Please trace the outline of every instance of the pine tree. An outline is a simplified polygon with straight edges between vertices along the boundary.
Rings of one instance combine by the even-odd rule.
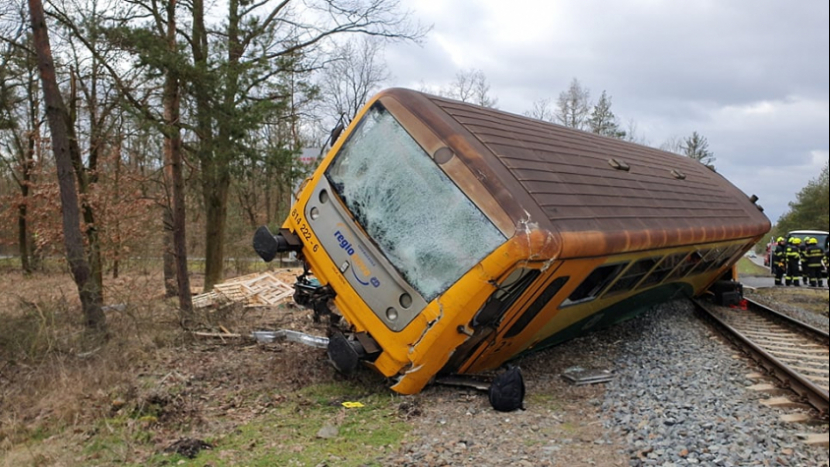
[[[683,151],[683,154],[702,163],[703,164],[713,168],[713,163],[716,159],[712,151],[709,150],[707,139],[694,131],[692,135],[685,139],[681,147]]]
[[[782,235],[791,230],[804,229],[830,231],[830,177],[828,177],[828,162],[825,162],[823,169],[815,179],[810,180],[806,186],[796,195],[796,200],[789,203],[790,210],[778,220],[775,230],[775,235]]]
[[[611,110],[611,99],[604,89],[599,100],[594,107],[588,120],[588,124],[591,131],[596,134],[622,139],[626,137],[626,132],[620,129],[617,117]]]

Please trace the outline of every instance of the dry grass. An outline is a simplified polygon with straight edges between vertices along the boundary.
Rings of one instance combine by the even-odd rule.
[[[68,427],[76,427],[101,417],[109,410],[111,399],[135,385],[135,362],[147,361],[152,353],[175,344],[178,334],[175,328],[175,310],[156,295],[151,276],[141,276],[109,282],[106,292],[109,304],[124,304],[122,311],[108,311],[110,339],[103,343],[90,338],[80,324],[79,305],[73,282],[66,275],[36,275],[25,277],[16,271],[0,274],[0,295],[3,299],[3,325],[0,329],[0,445],[10,445],[32,436],[45,436]]]
[[[53,274],[25,276],[14,270],[0,272],[0,415],[0,459],[20,445],[59,435],[75,434],[85,441],[100,436],[101,425],[127,439],[136,437],[135,443],[122,446],[123,452],[109,452],[113,462],[135,459],[147,456],[191,430],[215,431],[208,425],[226,423],[255,412],[256,408],[271,403],[270,387],[301,387],[319,375],[325,381],[331,374],[315,349],[293,349],[276,359],[267,357],[281,347],[260,348],[248,341],[185,342],[185,335],[179,329],[175,300],[163,298],[161,275],[136,273],[105,281],[105,304],[113,306],[106,311],[109,337],[106,342],[91,340],[80,323],[80,308],[75,287],[68,274]],[[202,330],[217,331],[220,326],[245,335],[255,328],[274,328],[274,313],[230,307],[206,312],[200,316]],[[286,327],[300,328],[311,324],[305,313],[288,309],[280,315]],[[26,458],[27,464],[52,463],[47,459]],[[121,427],[112,428],[112,420],[126,420]],[[81,458],[85,449],[70,442]]]

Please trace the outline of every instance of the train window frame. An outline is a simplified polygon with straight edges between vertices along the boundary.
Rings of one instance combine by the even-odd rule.
[[[656,265],[654,269],[638,284],[635,290],[641,290],[645,288],[663,283],[676,268],[683,264],[684,260],[689,256],[689,252],[680,252],[672,254],[668,254],[664,256],[660,263]],[[672,264],[668,266],[668,263],[672,262],[672,258],[676,258]]]
[[[513,270],[498,284],[492,283],[496,288],[490,295],[473,317],[470,322],[470,326],[474,329],[481,327],[492,325],[498,325],[504,317],[504,315],[538,278],[541,274],[540,269],[518,267]],[[483,313],[488,313],[487,319],[478,320]],[[507,281],[517,273],[520,274],[508,284]]]
[[[682,279],[688,276],[690,272],[696,268],[703,260],[706,255],[710,253],[710,249],[696,249],[688,253],[681,263],[672,273],[666,281],[673,281]],[[692,258],[696,257],[696,259]]]
[[[505,339],[514,337],[522,332],[545,307],[561,290],[567,283],[570,279],[570,276],[560,276],[551,281],[533,302],[510,327],[503,337]]]
[[[700,274],[706,271],[716,258],[719,257],[722,252],[720,247],[716,246],[711,248],[708,252],[701,260],[686,276],[689,277]]]
[[[619,295],[634,290],[641,281],[650,274],[653,269],[663,260],[664,256],[654,256],[652,257],[642,258],[632,262],[622,273],[614,283],[610,285],[604,293],[602,297],[609,297]],[[645,271],[631,272],[637,265],[646,261],[654,261]],[[620,288],[617,288],[618,284],[622,284]]]
[[[736,244],[728,247],[721,255],[717,260],[713,262],[713,266],[706,271],[710,271],[720,269],[737,255],[739,254],[741,249],[744,246],[741,244]]]
[[[726,261],[720,262],[721,259],[728,254],[731,249],[731,245],[720,245],[711,248],[709,252],[691,272],[687,275],[688,277],[713,271],[722,265]]]
[[[601,265],[597,267],[590,273],[586,277],[559,306],[559,310],[565,308],[590,301],[595,299],[602,294],[605,290],[628,266],[631,261],[625,261],[614,263]],[[597,282],[591,289],[583,290],[583,286],[592,282]],[[572,298],[577,292],[584,293],[584,295]],[[595,277],[596,274],[603,274],[605,276]]]

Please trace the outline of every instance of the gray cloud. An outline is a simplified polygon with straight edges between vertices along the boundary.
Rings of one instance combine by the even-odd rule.
[[[670,137],[685,137],[696,131],[707,137],[717,159],[717,170],[746,192],[760,195],[769,217],[775,222],[802,187],[817,175],[828,155],[830,118],[830,49],[828,1],[781,2],[777,0],[701,0],[693,2],[650,0],[601,1],[463,0],[410,0],[406,3],[420,21],[436,25],[424,46],[394,45],[387,49],[387,60],[397,85],[417,88],[420,83],[435,86],[447,85],[460,68],[478,68],[485,73],[501,109],[519,114],[531,108],[533,100],[557,97],[574,77],[591,90],[594,99],[605,89],[613,98],[613,109],[623,122],[633,121],[650,145],[658,146]]]

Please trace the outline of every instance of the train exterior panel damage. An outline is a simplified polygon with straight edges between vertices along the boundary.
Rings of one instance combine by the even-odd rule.
[[[520,353],[554,344],[630,317],[646,307],[682,295],[693,296],[704,292],[768,231],[771,224],[752,200],[708,167],[684,157],[535,120],[402,89],[382,91],[362,111],[338,141],[306,184],[279,235],[254,239],[258,250],[266,259],[278,251],[294,250],[320,284],[299,278],[295,299],[322,314],[330,312],[343,317],[328,350],[337,367],[347,371],[360,362],[395,380],[393,389],[404,394],[417,393],[437,375],[475,373],[496,368]]]

